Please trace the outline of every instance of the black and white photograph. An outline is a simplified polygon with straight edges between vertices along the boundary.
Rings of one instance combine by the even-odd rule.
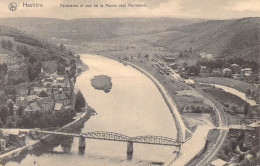
[[[260,0],[255,0],[0,0],[0,166],[260,166],[260,13]]]

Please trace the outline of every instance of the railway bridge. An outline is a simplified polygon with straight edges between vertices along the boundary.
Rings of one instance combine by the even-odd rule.
[[[61,135],[66,136],[79,137],[79,150],[84,152],[85,148],[85,139],[90,139],[105,140],[109,141],[126,142],[127,144],[127,155],[130,159],[131,158],[133,154],[133,143],[150,144],[155,145],[174,146],[181,148],[182,143],[174,139],[160,136],[155,136],[149,135],[143,136],[131,137],[121,134],[113,132],[102,131],[98,131],[82,133],[77,133],[63,132],[55,131],[39,130],[35,130],[36,133],[46,134]]]

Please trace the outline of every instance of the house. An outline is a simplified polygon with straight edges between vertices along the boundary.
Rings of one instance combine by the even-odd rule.
[[[207,73],[207,67],[205,66],[201,66],[200,71],[200,73]]]
[[[62,103],[55,103],[54,107],[54,111],[64,111],[65,109],[64,104]]]
[[[63,93],[62,92],[62,88],[57,88],[51,87],[53,88],[48,88],[46,92],[49,96],[59,94]]]
[[[222,73],[220,69],[216,69],[212,71],[212,76],[222,76]]]
[[[0,151],[4,151],[6,147],[6,140],[5,140],[1,138],[0,139]]]
[[[236,80],[240,79],[239,75],[240,76],[239,74],[232,74],[232,78],[234,79],[238,79]]]
[[[42,91],[45,91],[46,93],[47,89],[48,88],[38,87],[34,87],[32,91],[31,90],[31,95],[34,95],[39,96]]]
[[[172,56],[166,56],[164,60],[166,61],[164,62],[175,62],[175,58]]]
[[[9,143],[12,144],[16,144],[18,146],[24,146],[26,141],[25,142],[26,138],[26,135],[25,134],[21,134],[20,132],[18,133],[10,133],[9,136]]]
[[[6,141],[5,143],[5,147],[7,147],[9,144],[9,133],[7,133],[0,129],[0,139],[2,139]]]
[[[8,63],[9,59],[9,56],[6,54],[0,54],[0,64],[7,63]]]
[[[26,98],[21,96],[20,98],[19,96],[16,100],[16,103],[14,103],[18,106],[25,107],[27,106]]]
[[[232,72],[231,69],[227,68],[224,68],[222,71],[223,75],[226,76],[226,77],[231,76]]]
[[[232,73],[239,74],[237,73],[241,73],[241,69],[239,65],[237,64],[233,64],[230,66]]]
[[[39,106],[37,102],[33,102],[35,103],[32,103],[25,108],[24,113],[25,114],[27,115],[33,113],[38,112],[42,110],[40,106]]]
[[[173,70],[177,70],[178,66],[179,65],[175,63],[171,63],[170,65],[169,63],[169,67],[173,69]]]
[[[195,84],[194,80],[190,79],[185,79],[184,81],[186,84],[193,85]]]
[[[25,144],[26,135],[22,133],[18,130],[12,129],[9,130],[7,129],[3,130],[0,130],[0,138],[4,139],[6,141],[5,144],[7,146],[11,144],[14,144],[18,146],[24,146]]]
[[[37,100],[37,103],[40,107],[42,111],[49,111],[53,110],[54,105],[54,101],[53,101],[52,97],[47,97]]]
[[[65,106],[68,106],[70,103],[70,101],[65,94],[56,94],[58,95],[54,95],[53,98],[56,104],[57,103],[61,103]]]
[[[246,69],[241,69],[241,75],[246,76],[250,76],[252,73],[252,69],[250,68],[244,68]]]
[[[199,54],[202,59],[214,60],[214,56],[211,54],[203,53],[201,53]]]
[[[36,102],[36,101],[38,98],[38,96],[34,95],[30,95],[26,97],[26,100],[27,104],[28,104]]]
[[[57,83],[64,83],[65,79],[66,78],[60,77],[59,76],[56,80]]]

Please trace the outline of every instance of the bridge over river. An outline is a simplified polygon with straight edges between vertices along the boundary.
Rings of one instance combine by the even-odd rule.
[[[161,136],[155,136],[149,135],[143,136],[131,137],[121,134],[113,132],[102,131],[98,131],[82,133],[75,133],[63,132],[55,131],[39,130],[35,130],[36,133],[43,134],[48,134],[61,135],[66,136],[79,137],[79,150],[84,151],[85,149],[85,139],[92,139],[103,140],[112,141],[123,142],[127,142],[127,153],[128,157],[132,157],[133,153],[133,143],[150,144],[155,145],[174,146],[181,148],[182,142],[180,142],[174,139]]]

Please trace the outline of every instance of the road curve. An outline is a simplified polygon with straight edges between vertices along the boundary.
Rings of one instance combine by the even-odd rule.
[[[216,142],[212,149],[208,153],[196,166],[198,166],[207,165],[210,161],[214,159],[214,158],[217,154],[225,140],[226,136],[228,132],[228,130],[224,129],[225,130],[220,130],[220,133]],[[206,97],[205,99],[214,109],[217,113],[219,121],[219,127],[225,126],[224,127],[228,125],[228,122],[226,117],[223,111],[221,111],[221,107],[220,107],[218,102],[214,100],[212,101],[212,99],[208,99],[211,97]],[[194,88],[193,89],[199,92],[200,93],[199,91]],[[213,102],[217,103],[217,105],[212,102],[215,101]]]

